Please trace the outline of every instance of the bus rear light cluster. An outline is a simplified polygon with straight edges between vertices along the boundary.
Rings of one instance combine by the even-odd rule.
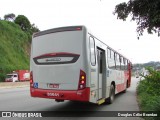
[[[84,71],[80,70],[79,84],[78,87],[79,90],[84,89],[86,86],[86,73]]]
[[[33,87],[33,72],[31,70],[30,75],[30,87],[34,88]]]

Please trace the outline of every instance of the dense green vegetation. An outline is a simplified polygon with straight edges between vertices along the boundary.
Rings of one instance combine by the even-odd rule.
[[[39,30],[37,26],[35,26],[34,22],[32,25],[29,20],[26,16],[22,15],[19,15],[17,16],[13,13],[8,14],[4,15],[4,20],[0,19],[0,82],[4,81],[6,74],[16,70],[23,69],[29,69],[29,59],[30,47],[31,37],[34,32],[38,32]]]
[[[148,68],[149,74],[148,76],[144,76],[142,75],[144,78],[144,80],[141,80],[137,89],[138,99],[141,111],[159,111],[160,114],[160,89],[159,91],[160,85],[160,72],[158,71],[153,70],[152,68]],[[159,120],[160,118],[158,117],[148,117],[144,119],[148,120]]]
[[[22,69],[29,69],[29,60],[30,40],[30,35],[29,35],[25,32],[21,30],[20,26],[16,24],[13,22],[2,20],[0,20],[0,82],[3,81],[6,74],[13,71],[13,70]]]

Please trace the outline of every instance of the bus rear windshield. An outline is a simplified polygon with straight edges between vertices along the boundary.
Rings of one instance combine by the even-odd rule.
[[[83,38],[83,32],[81,31],[69,31],[65,32],[61,32],[53,33],[37,37],[34,38],[32,42],[32,58],[33,58],[35,63],[38,64],[63,64],[72,63],[76,62],[81,54],[82,50]]]

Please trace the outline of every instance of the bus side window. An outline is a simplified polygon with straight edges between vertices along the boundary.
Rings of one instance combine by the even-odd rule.
[[[123,70],[122,67],[123,66],[122,63],[122,58],[123,57],[119,56],[120,68],[122,70]]]
[[[94,66],[96,65],[96,61],[95,50],[95,42],[93,37],[91,37],[89,38],[90,42],[90,55],[91,65]]]
[[[127,65],[126,69],[128,70],[129,68],[129,64],[127,59]]]
[[[125,66],[124,62],[124,58],[122,56],[121,61],[121,69],[124,70],[125,70],[124,67]]]
[[[114,59],[115,65],[115,69],[117,69],[117,61],[116,63],[117,55],[115,51],[114,54]]]
[[[126,60],[127,59],[123,58],[124,68],[125,71],[126,69]]]
[[[116,52],[114,56],[115,58],[116,69],[119,70],[121,69],[121,56],[117,53]]]
[[[110,49],[109,48],[107,49],[108,53],[108,67],[111,69],[115,69],[115,65],[114,56],[114,52]]]

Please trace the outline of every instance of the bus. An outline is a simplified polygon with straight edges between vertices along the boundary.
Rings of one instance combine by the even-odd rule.
[[[131,82],[131,72],[132,64],[129,59],[128,59],[118,52],[106,44],[101,41],[92,34],[90,32],[85,26],[68,26],[66,27],[61,27],[47,30],[39,32],[34,34],[32,38],[31,50],[30,65],[30,91],[31,97],[35,97],[53,99],[58,102],[62,102],[65,100],[78,101],[85,102],[89,102],[97,104],[108,103],[113,103],[116,93],[125,92],[128,87],[129,89]]]

